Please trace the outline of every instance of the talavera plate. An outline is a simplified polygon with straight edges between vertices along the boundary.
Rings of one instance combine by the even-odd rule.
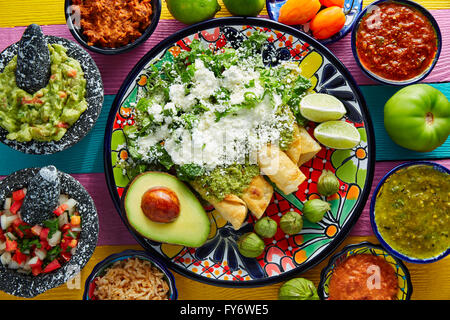
[[[161,257],[174,271],[196,280],[212,284],[231,287],[258,286],[280,281],[313,267],[325,258],[341,243],[359,216],[368,197],[373,176],[374,164],[374,137],[372,125],[362,95],[347,69],[328,49],[307,35],[293,28],[266,19],[233,17],[216,19],[189,27],[167,38],[145,55],[130,73],[120,89],[113,104],[106,128],[104,154],[106,178],[112,198],[122,219],[136,239],[145,249]],[[278,221],[285,212],[292,211],[301,212],[305,200],[318,197],[316,183],[323,169],[334,171],[340,180],[340,191],[329,199],[332,208],[318,225],[305,222],[302,233],[288,237],[280,230],[272,239],[266,239],[266,251],[257,259],[249,259],[239,255],[235,241],[240,235],[253,229],[254,218],[249,213],[247,223],[237,232],[213,210],[208,210],[211,222],[211,232],[207,241],[202,247],[196,249],[154,242],[135,234],[128,225],[125,213],[120,211],[120,198],[130,180],[116,165],[118,159],[128,159],[127,144],[122,127],[133,122],[131,110],[139,95],[146,90],[145,84],[151,65],[159,59],[165,60],[187,49],[193,38],[199,39],[212,49],[218,49],[226,45],[237,47],[241,41],[256,31],[266,32],[269,37],[262,53],[264,60],[273,63],[289,60],[299,63],[304,76],[310,78],[317,92],[332,94],[341,100],[347,108],[346,120],[354,124],[362,136],[359,146],[348,150],[335,150],[324,147],[315,157],[300,168],[307,178],[296,193],[287,196],[276,192],[265,214]],[[312,122],[307,128],[311,134],[315,126]]]

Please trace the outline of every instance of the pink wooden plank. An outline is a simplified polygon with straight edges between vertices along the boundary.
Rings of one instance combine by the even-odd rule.
[[[144,44],[130,52],[114,56],[107,56],[95,53],[91,53],[99,68],[102,74],[105,87],[105,94],[116,94],[120,86],[131,69],[142,56],[162,40],[185,27],[185,25],[174,20],[161,20],[158,25],[153,35]],[[446,82],[450,80],[450,45],[450,10],[432,10],[433,15],[435,16],[440,26],[443,38],[443,49],[438,63],[432,72],[426,79],[427,82]],[[372,84],[372,81],[362,74],[355,61],[351,52],[350,35],[335,43],[328,46],[347,67],[360,85],[368,84]],[[0,50],[19,40],[25,28],[26,27],[18,27],[14,28],[0,28]],[[42,27],[44,33],[62,37],[74,40],[66,25],[50,25]]]
[[[74,174],[73,176],[87,189],[94,201],[98,212],[100,229],[98,245],[129,245],[136,244],[136,242],[122,222],[117,213],[109,194],[103,173],[94,173],[92,174]],[[383,176],[390,170],[402,162],[378,162],[376,165],[373,183],[371,193],[362,214],[349,235],[358,236],[362,236],[373,235],[370,223],[369,214],[369,207],[372,194],[376,186]],[[446,160],[435,161],[449,168],[450,168],[450,159]],[[4,178],[0,176],[0,180]]]

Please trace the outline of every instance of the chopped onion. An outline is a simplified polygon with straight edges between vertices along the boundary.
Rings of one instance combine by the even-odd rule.
[[[27,261],[26,265],[32,265],[36,264],[39,260],[39,258],[40,257],[36,256],[34,257],[33,257]]]
[[[5,236],[11,240],[17,240],[17,237],[13,234],[11,232],[7,232],[6,234],[5,232]]]
[[[5,265],[9,264],[9,263],[11,259],[11,253],[9,252],[5,252],[0,256],[0,260],[3,265]]]
[[[59,216],[58,219],[58,223],[60,228],[64,225],[69,223],[68,218],[68,216],[67,212],[65,212]]]
[[[44,260],[47,254],[47,251],[46,250],[42,248],[40,249],[36,248],[34,252],[36,256],[37,257],[41,260]]]
[[[81,232],[82,231],[81,227],[77,226],[78,227],[73,227],[71,228],[72,232]]]
[[[0,253],[3,253],[6,248],[6,241],[0,241]]]
[[[75,247],[71,249],[70,252],[72,256],[75,255],[77,247]]]
[[[6,198],[4,204],[4,210],[9,210],[11,206],[11,198]]]
[[[1,227],[3,230],[9,229],[8,228],[12,223],[12,222],[18,218],[18,216],[16,215],[9,216],[5,215],[3,215],[0,217],[0,221]]]
[[[69,200],[64,203],[68,206],[67,210],[68,210],[70,214],[74,212],[75,210],[76,204],[77,206],[77,201],[71,198]]]
[[[61,231],[57,230],[52,236],[52,237],[47,239],[49,245],[53,247],[60,243],[61,237]]]
[[[59,202],[58,200],[59,205],[66,203],[69,199],[68,195],[64,194],[61,194],[59,197]]]
[[[8,264],[8,268],[13,269],[17,269],[21,266],[14,260],[10,260]]]

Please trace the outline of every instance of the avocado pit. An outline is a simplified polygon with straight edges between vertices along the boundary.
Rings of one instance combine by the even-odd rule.
[[[176,220],[180,213],[180,203],[178,198],[175,192],[168,188],[160,186],[156,186],[149,189],[143,194],[141,201],[141,208],[145,216],[149,219],[155,222],[166,223],[172,222]]]

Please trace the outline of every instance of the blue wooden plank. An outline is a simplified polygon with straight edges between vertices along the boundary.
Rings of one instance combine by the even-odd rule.
[[[89,134],[80,142],[76,145],[66,150],[56,154],[50,155],[28,155],[14,150],[0,143],[0,175],[6,175],[12,172],[23,168],[36,166],[39,167],[52,164],[64,172],[73,173],[99,173],[103,172],[103,141],[107,118],[115,95],[106,95],[104,105],[101,114],[96,124]],[[400,88],[389,86],[370,85],[372,86],[360,86],[367,103],[375,129],[376,149],[377,161],[392,160],[435,159],[450,158],[450,139],[440,147],[431,152],[425,153],[421,153],[408,150],[402,148],[393,143],[385,131],[383,121],[383,110],[385,102]],[[444,93],[450,100],[450,83],[438,83],[432,85]]]
[[[390,97],[400,89],[400,87],[375,85],[359,86],[365,98],[372,120],[374,126],[376,146],[376,161],[393,160],[433,159],[450,158],[450,138],[438,148],[430,152],[423,153],[405,149],[395,144],[388,135],[384,127],[384,105]],[[430,84],[445,94],[448,99],[450,99],[450,83],[438,83],[434,84]]]
[[[18,170],[29,167],[40,167],[51,164],[56,166],[59,170],[69,173],[99,173],[103,172],[103,141],[107,118],[115,95],[109,95],[105,97],[102,111],[95,125],[84,139],[75,145],[61,152],[50,155],[35,155],[25,154],[10,148],[3,144],[0,144],[0,162],[2,165],[0,168],[0,175],[7,175]]]

